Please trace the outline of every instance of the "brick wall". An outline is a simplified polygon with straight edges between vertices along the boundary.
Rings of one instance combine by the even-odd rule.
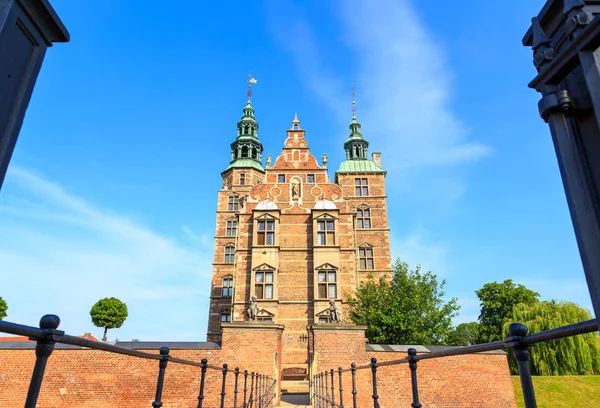
[[[159,361],[143,359],[100,351],[77,348],[57,348],[49,359],[38,403],[38,408],[96,408],[100,407],[123,408],[150,407],[155,395]],[[227,362],[230,370],[226,378],[227,395],[225,401],[225,407],[233,407],[234,371],[235,367],[276,377],[279,371],[281,348],[281,327],[257,325],[249,328],[234,324],[223,328],[224,347],[220,349],[182,349],[170,350],[173,357],[199,362],[207,357],[209,365],[220,366]],[[0,407],[23,407],[35,360],[35,353],[32,342],[29,349],[0,349]],[[200,382],[201,368],[169,363],[166,370],[163,397],[163,408],[188,408],[197,406]],[[219,407],[223,372],[209,369],[206,378],[204,407],[210,408]],[[238,403],[243,396],[243,378],[240,374]],[[156,348],[145,351],[159,353]]]
[[[513,388],[505,353],[482,353],[472,355],[426,360],[418,363],[418,378],[420,401],[425,407],[446,408],[468,407],[511,408],[516,407]],[[334,369],[335,395],[339,395],[339,386],[337,369],[341,365],[343,369],[349,368],[353,361],[359,366],[368,365],[373,356],[380,362],[402,359],[408,355],[404,352],[381,352],[367,351],[363,328],[356,326],[316,325],[312,327],[311,342],[314,346],[314,358],[312,369],[314,373]],[[409,366],[405,364],[377,368],[377,384],[380,408],[395,408],[411,406],[412,400]],[[373,405],[372,373],[370,369],[357,371],[356,377],[358,406],[364,407]],[[351,372],[342,374],[344,402],[347,407],[352,399],[352,390]]]

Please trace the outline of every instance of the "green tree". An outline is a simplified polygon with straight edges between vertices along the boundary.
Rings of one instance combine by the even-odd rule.
[[[0,298],[0,320],[1,320],[7,316],[7,314],[6,312],[8,308],[8,306],[5,300],[1,297]]]
[[[100,300],[95,304],[93,306],[90,311],[92,322],[96,327],[104,328],[104,333],[102,341],[107,341],[107,330],[121,327],[128,316],[128,312],[126,304],[116,298],[112,297],[110,298],[105,298]]]
[[[479,326],[480,326],[478,322],[472,322],[468,323],[462,323],[448,333],[448,336],[445,344],[451,346],[466,346],[480,343],[479,342]]]
[[[533,375],[583,375],[600,374],[600,346],[597,332],[538,343],[530,347],[530,364]],[[590,312],[576,303],[551,301],[538,302],[531,305],[523,304],[516,304],[510,317],[510,321],[524,323],[528,329],[528,335],[581,321],[592,319]],[[512,373],[517,374],[516,362],[510,353],[509,361]],[[507,321],[504,327],[504,335],[508,337],[508,328],[511,322]]]
[[[354,297],[347,298],[350,308],[350,319],[356,324],[367,326],[366,336],[370,343],[379,344],[419,344],[432,345],[443,344],[452,326],[451,320],[457,313],[459,306],[455,298],[445,302],[443,288],[446,281],[438,282],[436,275],[430,272],[422,273],[419,264],[415,270],[409,270],[407,263],[396,260],[391,280],[383,278],[377,280],[371,275],[366,282],[360,285]]]
[[[530,304],[536,303],[540,295],[536,292],[531,290],[520,284],[516,285],[512,280],[508,279],[501,283],[495,282],[485,284],[481,289],[475,292],[480,301],[481,307],[481,312],[479,316],[480,330],[479,342],[484,343],[503,339],[503,326],[507,318],[511,317],[514,306],[521,303]]]

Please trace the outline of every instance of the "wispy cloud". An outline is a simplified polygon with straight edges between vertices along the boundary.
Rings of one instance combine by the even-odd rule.
[[[75,334],[91,331],[101,333],[90,323],[89,310],[93,303],[102,297],[115,296],[126,302],[129,309],[129,317],[124,326],[111,334],[121,339],[201,339],[205,335],[210,283],[212,246],[209,239],[195,234],[187,228],[187,234],[196,237],[189,244],[162,235],[135,222],[131,218],[102,209],[67,191],[61,186],[29,170],[11,167],[0,200],[0,266],[2,273],[1,295],[9,303],[8,320],[34,325],[45,312],[61,315],[63,329]],[[190,334],[189,327],[196,328]]]
[[[358,92],[358,115],[373,149],[384,151],[384,165],[390,171],[403,169],[395,173],[395,188],[406,190],[406,184],[422,183],[424,178],[432,179],[439,178],[438,184],[447,184],[448,179],[458,190],[445,197],[460,196],[466,189],[463,181],[447,173],[449,168],[474,161],[488,154],[491,148],[481,143],[469,140],[470,128],[451,110],[452,72],[447,66],[443,47],[431,37],[410,0],[369,2],[354,0],[339,1],[331,8],[340,22],[338,43],[327,48],[315,40],[319,27],[310,26],[311,16],[305,16],[302,8],[290,1],[269,2],[270,21],[274,35],[282,46],[289,51],[305,84],[330,107],[341,124],[349,121],[347,105],[349,84],[355,81]],[[335,72],[328,67],[326,55],[348,53],[344,72]],[[423,172],[440,167],[444,168],[435,174]],[[411,179],[402,181],[397,179],[402,175]],[[293,19],[283,18],[292,15]]]

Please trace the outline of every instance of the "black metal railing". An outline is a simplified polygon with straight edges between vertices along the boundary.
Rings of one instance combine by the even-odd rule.
[[[360,370],[371,370],[373,408],[379,408],[379,397],[377,387],[377,371],[379,367],[390,366],[408,363],[410,370],[412,393],[412,408],[423,407],[419,400],[419,391],[417,373],[418,362],[422,360],[439,358],[477,353],[498,350],[511,350],[517,362],[524,400],[526,408],[533,408],[537,407],[529,362],[529,346],[538,343],[598,331],[597,319],[594,319],[529,335],[524,324],[512,323],[509,328],[509,337],[503,340],[483,344],[461,347],[440,351],[421,354],[417,354],[417,349],[409,348],[407,357],[400,359],[378,363],[376,358],[371,358],[371,363],[359,366],[353,363],[346,370],[341,367],[314,374],[311,379],[311,386],[312,400],[315,407],[322,408],[344,408],[344,391],[342,379],[342,374],[351,373],[351,396],[352,404],[347,407],[357,408],[357,386],[356,373]]]
[[[61,343],[130,356],[143,359],[159,360],[159,367],[155,395],[155,400],[151,403],[152,407],[159,408],[163,405],[162,396],[165,379],[165,374],[168,364],[179,364],[198,368],[200,373],[198,401],[197,408],[202,408],[206,397],[205,393],[208,370],[221,372],[221,384],[219,401],[221,408],[225,408],[225,401],[228,394],[228,383],[227,378],[230,370],[227,364],[220,366],[208,364],[208,360],[204,358],[199,362],[174,357],[170,355],[169,347],[161,347],[158,354],[136,350],[68,335],[58,329],[60,321],[59,317],[55,315],[46,315],[41,318],[39,328],[17,324],[0,320],[0,332],[28,337],[37,342],[35,348],[36,359],[29,386],[25,404],[25,408],[35,408],[41,388],[47,362],[54,350],[56,343]],[[269,376],[261,373],[246,370],[242,372],[237,366],[233,371],[233,408],[272,408],[275,395],[276,380]]]

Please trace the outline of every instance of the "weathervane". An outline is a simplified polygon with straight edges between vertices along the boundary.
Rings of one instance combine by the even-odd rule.
[[[356,108],[355,95],[354,97],[355,93],[354,84],[351,89],[352,97],[352,107],[353,117],[356,117]]]
[[[248,97],[248,101],[250,101],[252,94],[252,85],[256,83],[257,83],[257,81],[252,75],[251,70],[248,75],[248,80],[246,81],[248,85],[247,95]]]

